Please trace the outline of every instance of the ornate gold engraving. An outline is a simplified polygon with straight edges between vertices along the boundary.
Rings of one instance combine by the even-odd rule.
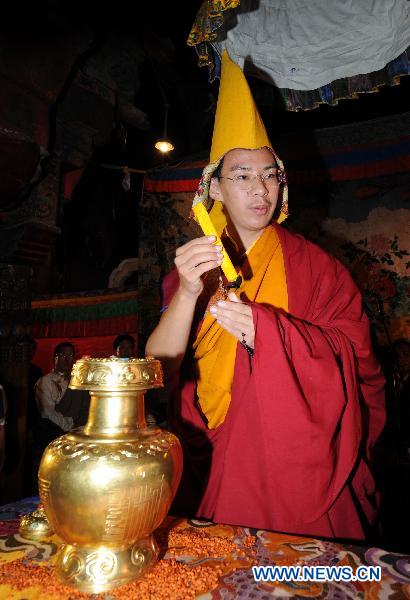
[[[173,447],[179,444],[174,435],[164,431],[150,429],[150,435],[145,439],[140,439],[134,442],[113,442],[103,445],[95,443],[79,443],[74,436],[67,435],[59,438],[49,444],[48,449],[55,454],[63,456],[66,458],[74,458],[80,461],[91,459],[109,458],[113,460],[137,459],[146,454],[149,454],[153,456],[162,455]],[[39,485],[41,489],[41,493],[44,497],[48,492],[49,486],[49,482],[39,480]],[[161,437],[155,434],[156,431],[160,432]]]
[[[125,386],[129,389],[148,389],[162,386],[162,372],[160,362],[152,358],[146,359],[130,359],[126,360],[113,357],[109,359],[100,359],[84,358],[76,362],[73,368],[71,376],[70,387],[77,389],[86,389],[93,391],[97,389],[116,390]]]
[[[63,582],[69,585],[74,586],[86,593],[96,594],[113,588],[123,584],[131,579],[142,575],[149,566],[158,558],[158,548],[151,535],[137,542],[130,548],[113,551],[102,546],[91,548],[81,548],[63,544],[57,553],[56,564],[59,575]]]

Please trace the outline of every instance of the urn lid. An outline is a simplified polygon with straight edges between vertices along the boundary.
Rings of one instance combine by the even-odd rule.
[[[71,374],[69,386],[72,389],[77,389],[95,391],[118,391],[127,389],[131,391],[136,390],[151,389],[163,386],[163,375],[160,361],[150,357],[139,359],[127,359],[115,357],[105,358],[101,358],[83,357],[74,364]]]
[[[28,514],[24,515],[20,518],[19,530],[19,534],[23,537],[30,540],[40,541],[54,533],[49,523],[46,515],[43,506],[39,505],[36,510]]]

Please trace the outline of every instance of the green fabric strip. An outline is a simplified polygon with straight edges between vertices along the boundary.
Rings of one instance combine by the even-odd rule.
[[[81,306],[74,306],[37,309],[32,311],[33,322],[38,323],[50,323],[64,321],[70,321],[87,320],[102,319],[114,317],[128,316],[136,313],[139,307],[137,298],[110,303],[105,303]]]

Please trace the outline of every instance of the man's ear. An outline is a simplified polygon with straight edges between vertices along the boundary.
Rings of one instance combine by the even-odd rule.
[[[219,180],[215,177],[213,177],[210,183],[209,194],[212,199],[221,201],[223,204],[223,199]]]

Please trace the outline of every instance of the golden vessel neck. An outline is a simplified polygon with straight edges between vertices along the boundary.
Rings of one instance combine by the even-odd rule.
[[[144,390],[140,391],[94,391],[90,392],[91,399],[88,419],[83,431],[87,435],[103,435],[130,434],[146,427],[144,404]]]

